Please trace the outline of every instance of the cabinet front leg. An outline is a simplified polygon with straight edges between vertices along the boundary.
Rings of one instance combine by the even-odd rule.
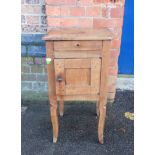
[[[100,143],[103,144],[104,140],[103,142],[103,135],[105,123],[106,109],[107,99],[108,93],[108,89],[109,73],[110,51],[110,46],[111,42],[109,41],[103,41],[103,48],[102,55],[101,72],[101,79],[100,90],[99,107],[99,114],[98,131],[98,138]]]
[[[50,111],[51,119],[53,130],[53,143],[56,143],[58,138],[58,132],[59,128],[58,124],[57,107],[58,106],[57,103],[56,90],[55,77],[55,73],[54,58],[54,54],[53,41],[46,41],[46,49],[47,61],[48,59],[47,63],[48,65],[47,64],[48,78],[48,93],[50,104]]]
[[[50,101],[50,109],[51,119],[53,130],[53,143],[56,143],[58,138],[59,126],[58,122],[57,107],[57,101],[56,100],[54,101]]]
[[[98,129],[98,139],[100,144],[103,144],[104,142],[103,138],[104,136],[103,137],[104,129],[105,122],[106,112],[106,106],[99,106],[99,114]]]

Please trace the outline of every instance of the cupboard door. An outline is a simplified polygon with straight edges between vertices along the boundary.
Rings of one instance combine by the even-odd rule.
[[[93,58],[91,59],[55,59],[54,62],[55,67],[56,85],[56,91],[57,95],[82,95],[93,94],[97,94],[99,93],[100,79],[100,75],[101,59],[97,58]]]

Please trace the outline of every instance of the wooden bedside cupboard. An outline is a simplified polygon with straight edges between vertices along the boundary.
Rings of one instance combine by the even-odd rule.
[[[109,62],[110,60],[110,51],[109,51],[113,34],[107,29],[53,29],[42,39],[46,41],[46,56],[48,59],[48,63],[47,67],[48,73],[48,91],[50,106],[51,120],[53,128],[53,142],[56,143],[58,138],[59,127],[58,120],[57,112],[58,102],[59,100],[59,106],[60,116],[63,116],[64,112],[64,101],[83,100],[96,101],[96,109],[98,116],[98,138],[100,143],[103,144],[103,135],[104,127],[106,112],[106,107],[108,91]]]

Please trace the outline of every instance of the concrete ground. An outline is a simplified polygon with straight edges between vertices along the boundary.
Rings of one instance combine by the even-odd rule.
[[[134,90],[134,78],[132,77],[118,77],[117,80],[117,86],[116,84],[117,89],[126,90]]]
[[[97,136],[97,121],[95,113],[95,103],[75,102],[74,104],[70,103],[65,103],[65,114],[63,118],[59,118],[60,124],[60,129],[58,143],[53,145],[52,141],[52,130],[51,126],[50,119],[49,107],[48,102],[34,104],[36,101],[22,101],[22,137],[21,141],[22,145],[22,155],[134,155],[134,122],[124,117],[124,113],[129,111],[130,112],[134,111],[134,91],[124,91],[118,90],[116,96],[115,104],[108,104],[106,121],[105,132],[105,143],[102,145],[98,143]]]

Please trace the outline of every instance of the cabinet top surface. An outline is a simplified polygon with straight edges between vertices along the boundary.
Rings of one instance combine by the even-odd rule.
[[[111,31],[105,28],[103,29],[90,29],[84,28],[86,29],[77,28],[73,28],[71,29],[54,29],[50,31],[49,31],[47,35],[43,37],[43,40],[111,40],[113,37],[113,35]]]

